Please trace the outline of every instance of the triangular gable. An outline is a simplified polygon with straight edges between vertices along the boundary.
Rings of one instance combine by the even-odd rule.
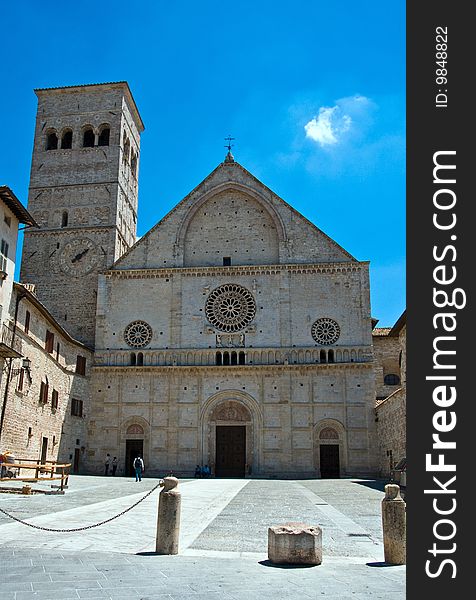
[[[227,193],[234,193],[250,199],[250,203],[258,203],[270,217],[269,223],[276,228],[276,236],[279,249],[279,258],[275,261],[284,264],[302,264],[356,261],[354,257],[255,177],[237,162],[225,162],[220,164],[197,186],[120,258],[113,264],[112,269],[137,269],[174,268],[184,266],[184,241],[189,227],[201,207],[211,199]],[[258,256],[253,264],[259,264]]]

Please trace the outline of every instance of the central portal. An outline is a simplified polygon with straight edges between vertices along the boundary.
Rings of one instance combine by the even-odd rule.
[[[232,425],[220,426],[216,425],[216,450],[215,473],[217,477],[245,477],[246,453],[246,426],[242,425]]]

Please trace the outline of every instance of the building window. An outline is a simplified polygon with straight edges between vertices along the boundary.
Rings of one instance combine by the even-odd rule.
[[[7,262],[9,250],[9,244],[3,239],[1,240],[0,255],[0,270],[6,272],[7,270]]]
[[[46,333],[45,344],[45,348],[48,353],[53,353],[54,349],[54,335],[51,331],[47,330]]]
[[[110,135],[110,131],[109,127],[104,127],[100,132],[98,139],[98,146],[109,146]]]
[[[231,266],[231,257],[223,257],[223,266]]]
[[[221,352],[216,352],[216,365],[222,366],[222,356]]]
[[[81,375],[85,375],[86,373],[86,357],[79,355],[78,354],[76,361],[76,373]]]
[[[83,401],[78,399],[73,398],[71,402],[71,415],[74,416],[82,417],[83,413]]]
[[[83,137],[83,147],[94,147],[95,137],[94,132],[92,128],[86,128],[88,129],[84,130]]]
[[[20,369],[17,385],[17,391],[21,391],[20,392],[23,390],[24,378],[24,368]]]
[[[124,140],[124,147],[123,152],[124,150],[123,159],[123,160],[125,163],[129,162],[130,148],[130,143],[127,137],[125,135]]]
[[[30,320],[31,316],[29,311],[27,310],[25,314],[24,331],[27,335],[29,332],[30,324]]]
[[[56,133],[55,132],[51,132],[47,134],[47,138],[46,149],[47,151],[52,150],[56,150],[58,147],[58,138]]]
[[[242,351],[240,351],[239,354],[239,363],[240,365],[244,365],[245,363],[245,353]]]
[[[72,130],[68,130],[63,133],[61,141],[61,149],[71,149],[72,147],[72,138],[73,134]]]
[[[59,362],[60,352],[60,343],[58,342],[56,346],[56,361]]]
[[[67,211],[63,211],[62,216],[61,226],[62,228],[67,227],[68,223],[68,213]]]
[[[11,225],[11,217],[6,215],[4,215],[4,221],[9,228]]]
[[[394,374],[389,374],[384,377],[384,385],[394,386],[400,384],[400,379],[398,375]]]
[[[136,355],[135,353],[131,353],[130,358],[130,365],[132,366],[136,366]]]
[[[49,386],[47,381],[42,381],[40,385],[39,402],[42,404],[46,404],[48,401],[48,390]]]
[[[137,171],[137,157],[134,151],[132,151],[131,154],[131,171],[133,176],[136,177]]]
[[[137,355],[137,366],[143,366],[144,362],[144,358],[143,353],[139,352]]]
[[[52,411],[56,411],[58,407],[58,397],[59,395],[57,390],[53,389],[52,391],[51,404],[51,409]]]

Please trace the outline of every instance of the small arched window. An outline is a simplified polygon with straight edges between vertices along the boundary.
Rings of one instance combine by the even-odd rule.
[[[68,213],[67,211],[63,211],[62,215],[61,226],[63,228],[68,226]]]
[[[398,375],[394,374],[389,374],[384,376],[384,385],[394,386],[395,385],[399,385],[400,383],[400,379]]]
[[[230,357],[229,352],[224,352],[223,357],[223,365],[228,366],[230,365]]]
[[[47,141],[46,150],[56,150],[58,147],[58,138],[56,132],[55,133],[54,131],[47,134]]]
[[[94,147],[95,137],[94,132],[92,128],[88,128],[84,130],[83,135],[83,147]]]
[[[321,350],[320,353],[320,362],[322,363],[326,363],[327,361],[327,356],[325,350]]]
[[[136,176],[137,170],[137,157],[134,151],[132,151],[131,154],[131,171],[134,177]]]
[[[334,352],[333,350],[329,350],[328,357],[328,362],[330,363],[334,363],[335,361],[334,356]]]
[[[237,365],[237,354],[234,350],[232,353],[231,351],[231,365]]]
[[[143,353],[139,352],[137,356],[137,366],[143,366],[144,361],[144,357]]]
[[[245,363],[245,353],[242,351],[240,351],[239,354],[239,363],[240,365],[244,365]]]
[[[66,130],[65,132],[64,130],[61,140],[61,149],[71,149],[72,147],[72,138],[73,134],[72,130]]]
[[[124,149],[123,160],[125,163],[129,162],[130,154],[130,143],[128,138],[126,136],[124,139]]]
[[[98,146],[109,146],[110,136],[110,128],[107,126],[103,126],[100,131],[100,132],[98,140]]]
[[[222,356],[221,352],[216,352],[216,365],[222,366]]]
[[[135,353],[131,353],[130,356],[130,365],[132,366],[136,366],[136,355]]]

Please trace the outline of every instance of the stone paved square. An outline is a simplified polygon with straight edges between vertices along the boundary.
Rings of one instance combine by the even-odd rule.
[[[181,481],[182,509],[179,556],[159,556],[154,554],[159,491],[154,492],[134,509],[106,525],[76,533],[50,533],[29,528],[0,514],[0,600],[68,599],[253,600],[300,599],[355,600],[405,597],[405,566],[384,566],[380,509],[384,481],[348,479],[322,480],[197,479]],[[157,479],[144,479],[139,485],[130,479],[72,475],[69,488],[64,496],[0,494],[0,507],[17,517],[43,527],[69,528],[92,524],[117,514],[132,504],[158,483]],[[302,521],[323,528],[323,564],[315,567],[271,565],[267,559],[267,526],[288,521]]]

